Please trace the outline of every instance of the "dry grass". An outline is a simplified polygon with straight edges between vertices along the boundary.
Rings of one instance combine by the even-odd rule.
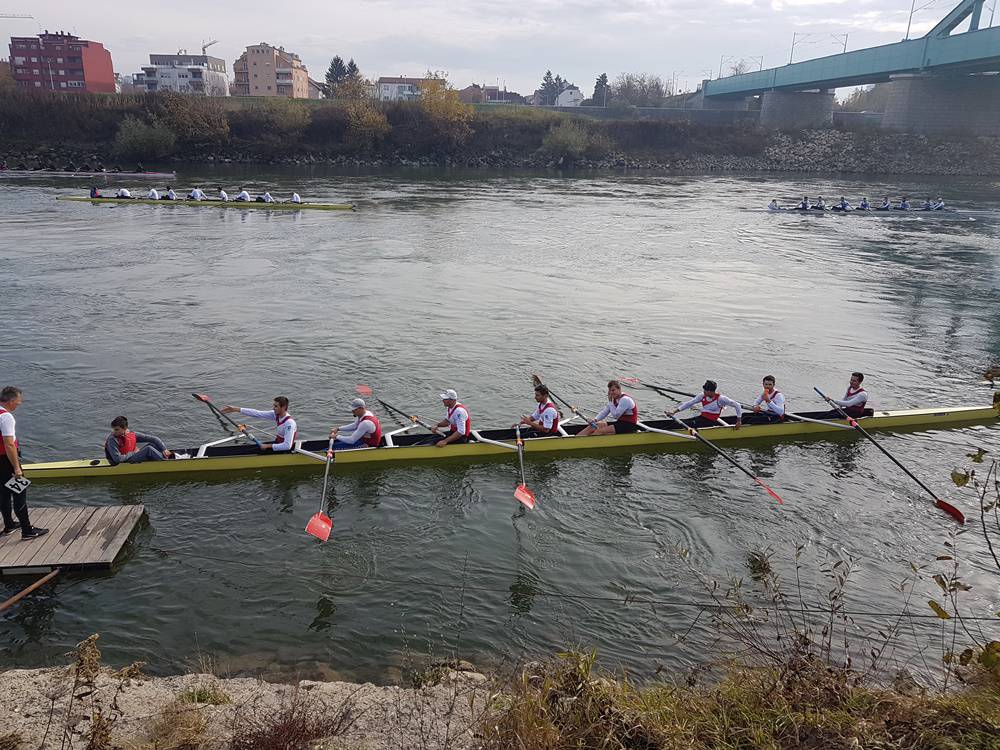
[[[188,704],[175,700],[164,707],[151,721],[147,729],[145,739],[129,743],[124,750],[200,750],[208,746],[211,739],[207,730],[208,723],[200,710]]]
[[[0,734],[0,750],[19,750],[22,745],[22,738],[19,732],[10,732],[6,733]]]
[[[330,706],[319,700],[311,699],[295,688],[277,706],[268,708],[257,705],[249,705],[235,713],[229,745],[230,750],[307,750],[319,740],[340,737],[348,731],[355,720],[350,703],[346,702],[338,706]]]

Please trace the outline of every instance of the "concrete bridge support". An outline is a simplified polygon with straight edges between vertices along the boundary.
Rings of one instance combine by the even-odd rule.
[[[970,75],[945,77],[916,74],[894,76],[891,81],[882,127],[909,132],[929,134],[963,133],[967,134],[1000,136],[1000,75]]]
[[[827,90],[804,92],[769,90],[761,94],[761,106],[760,123],[761,127],[775,129],[798,129],[830,127],[833,121],[834,92]]]

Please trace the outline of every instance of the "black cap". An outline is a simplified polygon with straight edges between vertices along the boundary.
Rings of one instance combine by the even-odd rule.
[[[706,380],[703,386],[703,390],[716,391],[717,389],[717,382],[710,380]]]

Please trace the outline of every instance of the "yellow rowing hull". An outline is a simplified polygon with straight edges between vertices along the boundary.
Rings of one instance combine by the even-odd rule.
[[[215,199],[208,199],[200,201],[183,199],[179,198],[174,200],[156,200],[141,198],[132,199],[107,197],[94,198],[79,196],[59,196],[57,200],[76,202],[84,202],[96,204],[105,203],[131,205],[135,204],[142,205],[206,207],[252,209],[278,211],[318,210],[331,211],[342,211],[355,210],[354,206],[350,204],[303,203],[275,202],[269,203],[253,201],[223,201]]]
[[[231,449],[245,452],[238,455],[212,455],[165,461],[112,465],[101,459],[25,464],[25,475],[32,480],[93,477],[103,478],[168,474],[184,475],[212,471],[264,470],[287,467],[309,467],[322,470],[321,460],[298,453],[260,453],[249,446]],[[365,465],[460,458],[464,459],[511,455],[513,441],[503,441],[508,447],[482,443],[452,445],[442,448],[428,445],[386,447],[339,451],[336,457],[336,465]],[[878,412],[859,421],[867,431],[880,431],[902,429],[935,429],[996,420],[1000,415],[1000,402],[988,407],[959,407],[951,409],[921,409]],[[525,453],[535,455],[618,449],[645,449],[694,444],[694,440],[682,434],[641,433],[584,437],[551,437],[525,440]],[[713,442],[727,444],[752,440],[806,436],[844,432],[844,420],[825,424],[786,421],[778,424],[744,426],[740,431],[725,427],[706,428],[699,431]],[[319,453],[326,449],[326,441],[310,441],[309,450]]]

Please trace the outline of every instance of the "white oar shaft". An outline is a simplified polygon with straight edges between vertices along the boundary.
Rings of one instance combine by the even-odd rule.
[[[477,441],[516,451],[518,450],[517,446],[502,442],[489,439],[484,437],[476,430],[472,430],[471,434]]]
[[[665,430],[653,427],[640,421],[637,422],[639,427],[645,431],[662,434],[670,436],[692,440],[697,440],[697,438],[692,435],[675,430]]]

